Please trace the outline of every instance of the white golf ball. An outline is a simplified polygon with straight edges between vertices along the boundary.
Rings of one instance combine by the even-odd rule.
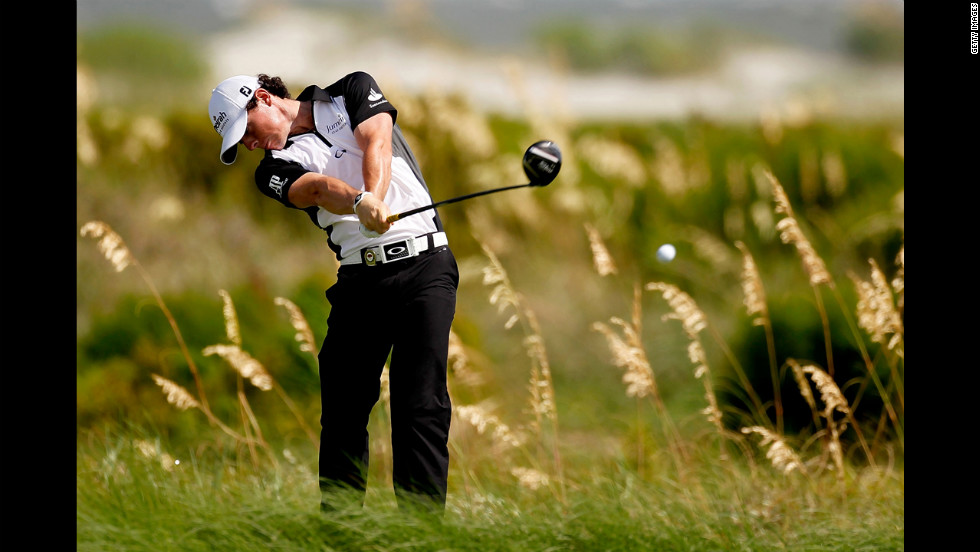
[[[656,254],[658,260],[665,263],[673,260],[676,254],[676,250],[674,246],[670,244],[665,244],[659,247]]]

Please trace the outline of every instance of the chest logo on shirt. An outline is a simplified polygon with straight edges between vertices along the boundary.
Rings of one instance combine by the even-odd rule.
[[[326,132],[329,134],[334,134],[342,129],[347,126],[347,121],[342,113],[337,113],[337,121],[331,124],[326,127]]]
[[[280,179],[277,175],[273,175],[270,180],[269,187],[276,192],[279,197],[282,197],[282,188],[288,181],[288,179]]]
[[[346,149],[339,149],[334,152],[334,157],[338,159],[342,157],[347,151]]]

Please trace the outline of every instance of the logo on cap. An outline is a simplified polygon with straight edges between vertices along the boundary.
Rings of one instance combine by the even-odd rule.
[[[252,91],[249,87],[245,86],[242,86],[239,91],[241,94],[247,97],[251,96]]]
[[[221,133],[224,125],[227,121],[227,115],[225,111],[220,111],[214,118],[214,128],[217,132]]]

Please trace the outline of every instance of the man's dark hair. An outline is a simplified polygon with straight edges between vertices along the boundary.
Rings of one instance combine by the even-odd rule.
[[[291,99],[290,93],[280,77],[271,77],[265,74],[259,74],[257,77],[259,82],[259,86],[265,89],[272,94],[278,97],[286,99]],[[249,111],[257,105],[257,99],[253,96],[246,105],[246,111]]]

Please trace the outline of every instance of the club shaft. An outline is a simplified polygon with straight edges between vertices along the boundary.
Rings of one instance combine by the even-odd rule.
[[[396,214],[391,215],[386,219],[389,223],[394,222],[402,218],[435,208],[439,206],[493,193],[525,187],[531,186],[530,182],[525,184],[516,185],[477,192],[441,201],[425,206],[413,209]]]

